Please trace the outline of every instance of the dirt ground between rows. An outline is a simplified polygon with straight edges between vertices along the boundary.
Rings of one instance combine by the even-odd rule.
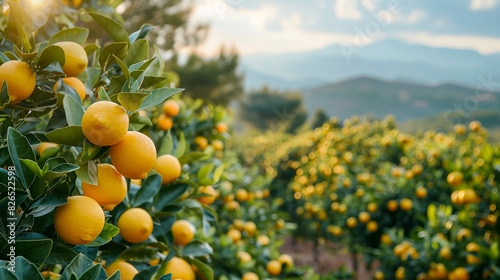
[[[314,243],[310,241],[298,240],[291,237],[285,237],[285,244],[280,249],[281,252],[291,255],[295,262],[296,266],[309,266],[313,268],[317,274],[325,274],[329,272],[336,271],[344,264],[349,271],[354,271],[354,262],[353,255],[346,250],[341,244],[336,244],[328,243],[322,246],[318,246],[315,251]],[[367,270],[362,254],[357,256],[357,279],[361,280],[372,279],[374,268],[377,264],[372,265],[372,271]]]

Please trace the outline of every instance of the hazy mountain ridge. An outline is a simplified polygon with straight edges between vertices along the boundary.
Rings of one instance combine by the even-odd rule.
[[[482,55],[475,51],[428,47],[420,45],[410,44],[395,40],[385,40],[364,47],[360,47],[358,52],[346,58],[342,51],[340,45],[331,45],[323,49],[305,52],[274,55],[275,54],[258,54],[242,57],[242,69],[247,72],[246,88],[256,88],[264,84],[281,89],[301,89],[305,87],[340,81],[358,76],[373,76],[378,78],[392,80],[396,79],[409,80],[429,84],[446,82],[451,83],[458,83],[473,86],[478,84],[479,77],[499,74],[500,54]]]

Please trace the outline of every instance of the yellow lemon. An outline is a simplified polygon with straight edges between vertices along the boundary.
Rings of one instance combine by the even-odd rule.
[[[265,235],[259,235],[257,238],[257,242],[261,244],[263,246],[265,246],[269,245],[270,241],[269,237]]]
[[[241,252],[238,252],[236,256],[237,256],[237,257],[240,261],[240,263],[243,263],[250,262],[252,259],[251,255],[247,252],[243,251],[239,251]]]
[[[272,260],[266,265],[266,269],[270,275],[275,276],[276,276],[280,275],[282,270],[282,266],[280,262],[275,260]]]
[[[176,101],[172,100],[168,100],[164,102],[162,106],[162,110],[165,116],[168,117],[174,117],[178,115],[180,111],[180,107],[178,103]]]
[[[194,271],[189,263],[183,259],[177,257],[173,257],[167,264],[165,274],[172,273],[172,279],[179,280],[195,280],[196,276]]]
[[[251,236],[255,235],[257,228],[255,223],[250,221],[249,221],[244,224],[244,229],[248,234],[250,236]]]
[[[57,233],[65,242],[75,245],[81,245],[90,243],[98,236],[104,227],[105,217],[103,210],[95,200],[86,196],[73,196],[67,198],[67,203],[57,208],[54,219],[54,226]]]
[[[62,65],[63,72],[69,77],[75,77],[81,74],[86,68],[88,64],[88,59],[87,54],[82,46],[74,42],[64,41],[65,42],[60,42],[53,44],[62,48],[64,52],[65,58],[64,65]]]
[[[259,280],[259,279],[258,275],[252,272],[248,272],[246,273],[242,276],[241,280]]]
[[[167,131],[171,129],[173,125],[173,121],[172,118],[166,116],[162,114],[158,118],[157,124],[159,129],[164,130],[162,131]]]
[[[205,150],[205,149],[208,145],[208,141],[205,137],[201,136],[197,136],[196,138],[195,136],[194,143],[195,143],[198,150]]]
[[[115,103],[107,101],[99,101],[89,106],[85,112],[82,119],[82,130],[87,140],[96,145],[101,146],[109,146],[114,145],[123,140],[127,133],[129,122],[129,118],[125,109]]]
[[[10,97],[10,103],[15,104],[29,97],[33,92],[35,88],[36,84],[36,76],[27,63],[20,61],[14,60],[6,62],[0,66],[0,89],[4,87],[5,82],[7,85],[8,93]]]
[[[293,258],[289,255],[287,254],[283,254],[279,256],[278,260],[282,265],[285,264],[286,264],[286,268],[292,268],[294,264]]]
[[[153,230],[153,221],[151,217],[148,212],[141,208],[131,208],[122,213],[118,220],[117,225],[120,230],[120,234],[123,238],[125,240],[131,243],[139,243],[143,242],[148,239]]]
[[[461,185],[463,181],[463,173],[462,173],[458,171],[453,171],[455,172],[451,172],[447,177],[447,181],[451,186],[455,187]]]
[[[413,207],[413,201],[408,198],[403,198],[400,202],[400,206],[401,210],[406,211],[410,211]]]
[[[234,243],[236,243],[241,240],[241,232],[239,230],[235,229],[230,229],[227,233],[227,234],[231,239]]]
[[[212,145],[215,151],[220,151],[224,149],[224,144],[221,140],[217,139],[213,141],[212,140]]]
[[[116,271],[119,270],[120,272],[120,280],[133,280],[134,276],[140,272],[132,265],[124,261],[115,261],[105,269],[107,275],[110,276]]]
[[[215,128],[218,133],[222,133],[227,131],[227,124],[222,122],[220,122],[216,124]]]
[[[184,246],[191,242],[193,240],[195,232],[195,227],[189,222],[185,220],[178,220],[172,225],[171,230],[174,240],[174,244]]]
[[[110,164],[98,164],[97,185],[92,185],[83,181],[82,186],[83,194],[96,200],[104,209],[109,211],[113,210],[115,206],[122,202],[127,193],[127,185],[124,177]]]
[[[154,166],[155,171],[159,173],[162,177],[162,183],[167,184],[175,180],[180,177],[181,173],[181,165],[179,161],[175,156],[166,154],[158,157]]]
[[[197,198],[197,199],[201,204],[206,205],[211,205],[215,200],[217,194],[216,193],[216,192],[212,186],[201,186],[200,185],[199,190],[200,195],[204,195]]]
[[[146,178],[148,174],[154,166],[156,161],[156,149],[152,140],[141,132],[129,131],[121,141],[110,148],[110,157],[113,164],[118,171],[119,172],[126,177],[132,179],[142,179]]]

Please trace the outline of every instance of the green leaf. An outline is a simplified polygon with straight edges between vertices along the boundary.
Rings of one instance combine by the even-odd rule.
[[[25,34],[33,34],[33,23],[30,15],[20,4],[10,1],[8,2],[10,10],[7,20],[7,26],[5,29],[5,33],[10,40],[15,43],[20,45],[22,41],[18,41],[21,34],[18,33],[17,21],[20,25],[20,26]]]
[[[100,14],[90,12],[89,15],[94,18],[94,19],[111,37],[115,42],[124,42],[129,43],[129,40],[128,33],[124,27],[122,25],[115,21],[110,18]]]
[[[108,278],[105,280],[119,280],[121,279],[120,272],[118,269],[117,271],[114,272],[116,273],[114,273]]]
[[[110,65],[114,62],[114,56],[118,57],[118,58],[122,59],[126,56],[128,48],[128,43],[125,43],[119,42],[117,43],[112,43],[110,44],[105,46],[101,51],[99,55],[99,62],[102,68],[103,67],[107,66],[106,67]]]
[[[171,88],[163,88],[159,89],[156,89],[152,91],[150,96],[146,97],[146,98],[142,103],[140,107],[136,111],[141,110],[156,106],[162,103],[168,98],[184,90],[185,89]]]
[[[167,205],[174,202],[182,196],[187,190],[189,186],[188,184],[173,184],[175,185],[170,185],[161,189],[158,196],[156,198],[155,205],[157,209],[162,209]]]
[[[18,37],[21,41],[23,47],[25,51],[29,53],[31,51],[31,47],[30,40],[28,36],[28,35],[23,28],[23,25],[16,19],[15,21],[18,34]],[[22,57],[22,53],[18,56]],[[16,45],[15,50],[17,50],[17,46]],[[29,33],[29,34],[31,38],[31,33]]]
[[[98,92],[99,99],[102,101],[111,101],[111,100],[106,92],[106,90],[102,87],[101,86]]]
[[[218,183],[223,174],[224,169],[224,165],[222,165],[218,166],[215,170],[213,175],[213,179],[215,183]]]
[[[9,126],[7,134],[7,145],[10,157],[16,169],[15,171],[17,176],[20,178],[21,182],[26,189],[34,178],[35,175],[24,165],[21,165],[20,159],[29,159],[33,161],[36,161],[35,155],[29,143],[28,139],[12,127]]]
[[[150,280],[153,275],[159,270],[159,266],[158,265],[156,266],[149,267],[147,268],[142,270],[137,274],[134,276],[133,280]]]
[[[8,90],[7,81],[4,80],[2,86],[1,85],[0,98],[0,110],[2,110],[4,109],[6,105],[10,103],[10,97],[8,93]],[[1,80],[0,82],[2,82]]]
[[[54,34],[49,40],[48,44],[51,45],[60,42],[69,41],[74,42],[80,45],[83,45],[86,41],[89,34],[89,30],[87,28],[73,27],[75,28],[70,28],[62,30]]]
[[[69,126],[80,126],[81,124],[84,113],[84,110],[82,106],[70,95],[66,95],[64,98],[63,103],[67,121]]]
[[[86,70],[87,76],[87,80],[86,78],[84,85],[85,83],[86,88],[91,89],[93,89],[95,86],[99,81],[101,72],[100,68],[94,67],[88,67]]]
[[[99,275],[103,269],[102,266],[103,265],[99,263],[94,265],[88,269],[80,276],[78,280],[96,280]]]
[[[122,92],[118,94],[118,100],[124,108],[128,111],[137,111],[143,102],[151,93],[147,92],[146,93],[138,92]]]
[[[0,52],[0,60],[2,64],[9,61],[11,60],[2,52]]]
[[[184,247],[182,251],[182,255],[192,257],[198,257],[213,254],[213,250],[208,243],[196,240],[189,243]]]
[[[185,137],[183,132],[181,130],[179,138],[173,155],[177,158],[179,158],[183,155],[184,155],[186,148],[186,142]]]
[[[206,178],[207,178],[210,173],[211,173],[214,167],[214,165],[215,164],[211,163],[207,165],[206,165],[199,169],[197,176],[198,180],[201,181]]]
[[[81,106],[82,105],[82,101],[76,89],[68,85],[63,81],[57,84],[56,92],[59,93],[64,92],[63,98],[67,95],[68,95],[72,96],[76,103]],[[64,106],[64,101],[63,104]]]
[[[48,181],[49,182],[56,178],[60,177],[68,173],[75,171],[79,169],[79,166],[77,165],[72,164],[68,163],[64,163],[54,167],[49,171],[44,174],[44,180]]]
[[[46,136],[51,142],[65,145],[74,146],[81,146],[84,140],[85,140],[85,136],[80,126],[68,126],[66,127],[60,128],[47,133],[46,132]]]
[[[119,228],[111,224],[105,223],[103,229],[99,235],[95,240],[85,246],[101,246],[111,241],[113,237],[117,235],[119,232]]]
[[[195,258],[190,258],[190,263],[196,266],[201,274],[203,275],[206,280],[213,280],[214,278],[214,272],[212,268],[210,266],[203,262]]]
[[[142,182],[142,185],[135,197],[133,205],[135,207],[139,206],[154,197],[155,197],[161,187],[162,183],[162,179],[160,175],[154,174],[149,176]]]
[[[43,278],[37,267],[22,256],[20,256],[15,259],[15,266],[14,273],[17,277],[20,280],[42,280]],[[16,244],[17,246],[17,241]]]
[[[173,141],[171,133],[169,132],[165,134],[162,140],[159,151],[158,152],[158,156],[166,154],[171,154],[173,147]]]
[[[0,267],[0,279],[5,280],[19,280],[19,278],[12,272],[5,267]],[[35,280],[37,279],[35,278],[34,278]],[[42,277],[41,279],[43,279]]]
[[[130,73],[127,67],[124,62],[114,55],[113,56],[114,58],[118,64],[124,75],[129,83],[130,83]],[[130,51],[129,52],[130,54]]]
[[[17,256],[21,256],[25,257],[28,261],[32,263],[37,267],[42,265],[49,254],[52,246],[52,240],[48,239],[38,239],[36,240],[16,240],[15,244],[16,254]],[[4,255],[6,254],[9,246],[3,247],[2,254]]]
[[[143,39],[140,39],[136,41],[131,45],[127,55],[124,60],[124,63],[128,66],[129,66],[138,62],[143,61],[148,59],[149,55],[149,44],[147,40]]]
[[[89,56],[93,54],[93,53],[100,49],[100,48],[97,44],[93,43],[91,44],[89,44],[84,47],[84,49],[88,57]]]
[[[60,65],[64,65],[65,61],[65,57],[63,49],[59,46],[55,45],[51,45],[51,46],[46,47],[40,54],[38,61],[38,68],[43,69],[44,69],[54,62],[58,61]]]
[[[141,124],[149,126],[151,126],[153,125],[151,120],[149,117],[145,116],[140,116],[142,115],[138,112],[135,112],[129,116],[129,119],[130,123],[135,124]]]
[[[207,156],[207,154],[203,152],[193,152],[185,154],[183,156],[179,158],[179,161],[181,165],[187,164],[199,159],[203,157]]]
[[[99,146],[93,144],[86,139],[85,139],[83,144],[83,148],[77,159],[81,164],[86,163],[90,160],[94,159],[100,152],[102,148],[103,147]]]
[[[141,88],[147,89],[160,83],[166,80],[166,77],[160,76],[144,76],[144,79],[141,86],[143,87]]]
[[[52,193],[39,200],[39,203],[35,205],[37,206],[44,207],[55,207],[66,204],[67,202],[67,197],[65,194],[59,193]]]
[[[66,268],[61,276],[60,280],[70,280],[71,276],[73,273],[78,277],[79,277],[88,269],[94,265],[94,263],[87,257],[81,253],[76,256]]]
[[[168,273],[168,274],[162,276],[157,280],[172,280],[172,273]]]
[[[93,161],[88,161],[87,163],[81,164],[79,166],[80,168],[74,172],[76,173],[78,178],[84,182],[88,183],[92,185],[97,185],[97,170],[98,172],[97,164]]]
[[[152,26],[148,24],[145,24],[141,26],[141,28],[137,31],[132,33],[129,37],[130,42],[134,42],[137,40],[145,38],[149,32],[153,29],[153,26]]]
[[[71,249],[63,245],[57,243],[53,243],[50,253],[46,260],[45,259],[45,264],[53,265],[65,263],[70,261],[75,257],[77,256],[77,253]]]
[[[43,178],[43,175],[44,173],[40,168],[37,162],[34,161],[29,159],[20,159],[21,162],[32,172],[37,176],[41,178]]]

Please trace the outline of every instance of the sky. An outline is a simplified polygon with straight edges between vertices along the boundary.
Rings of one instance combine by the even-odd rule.
[[[320,49],[333,44],[342,44],[346,46],[362,46],[386,39],[395,39],[409,43],[437,47],[474,50],[482,54],[500,53],[500,0],[195,0],[193,20],[210,23],[211,29],[209,36],[200,49],[202,55],[209,56],[216,54],[222,45],[235,48],[242,55],[265,53],[277,54],[302,52]]]

